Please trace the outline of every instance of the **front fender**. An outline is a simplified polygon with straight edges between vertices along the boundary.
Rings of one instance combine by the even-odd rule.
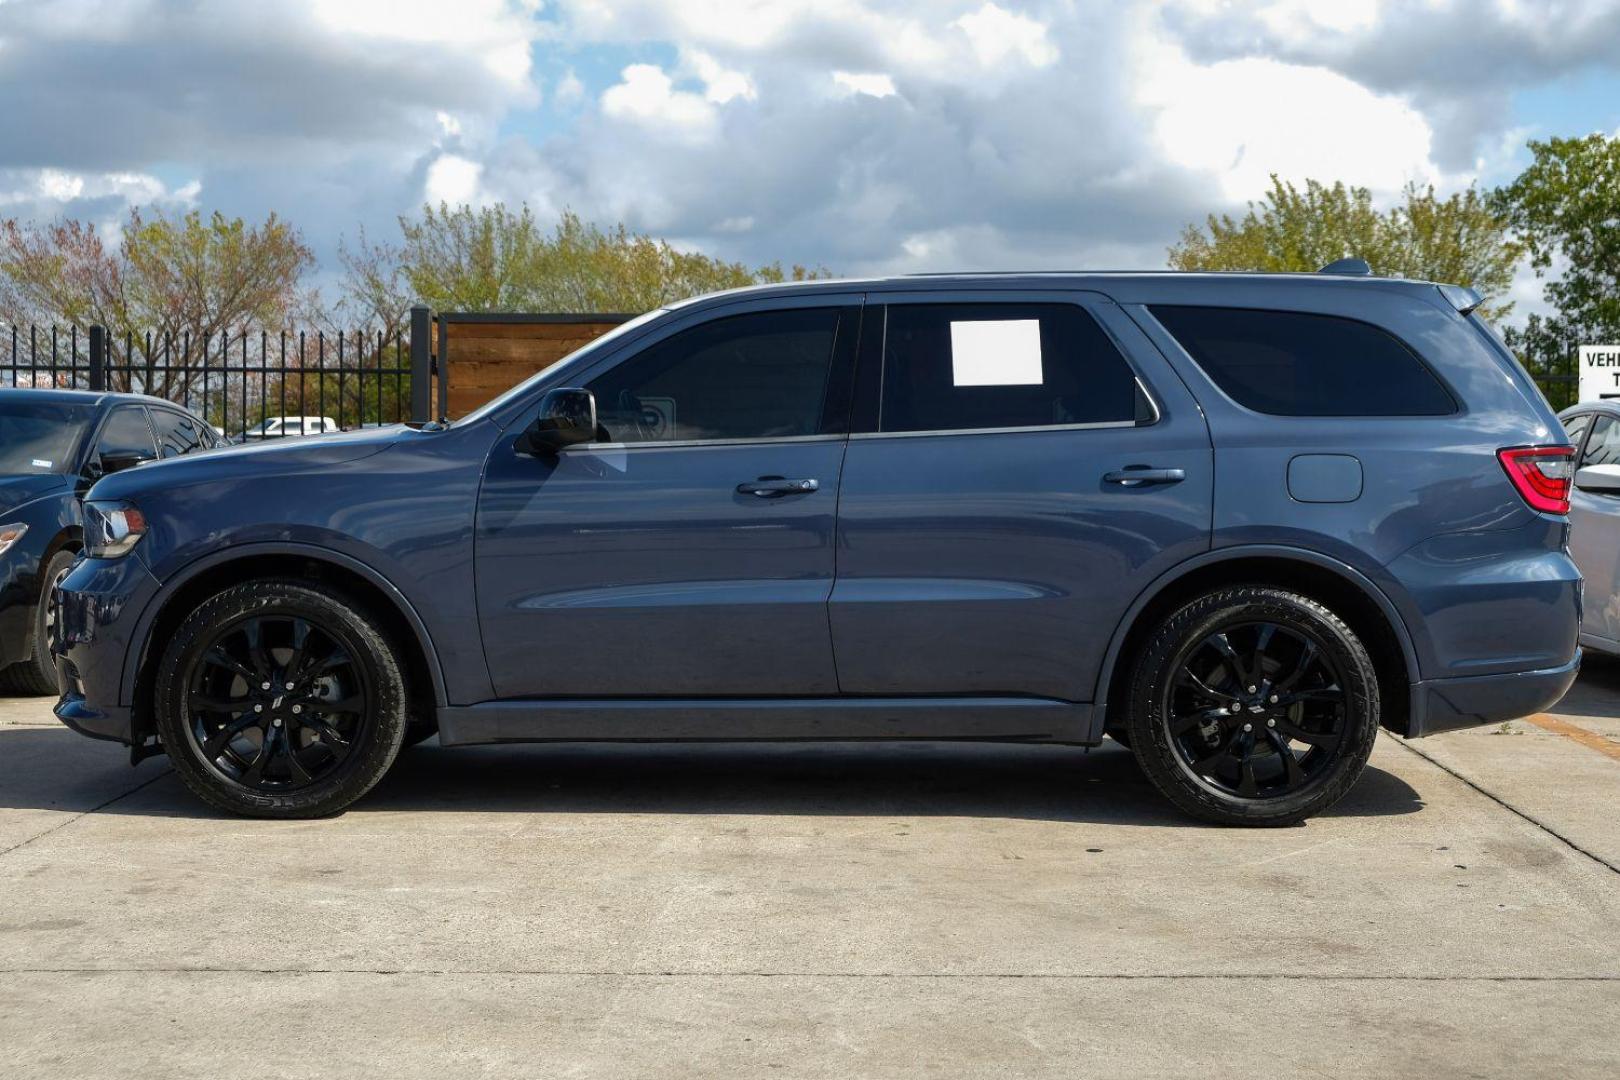
[[[402,591],[390,580],[367,563],[341,551],[315,544],[294,542],[263,542],[233,546],[197,559],[162,580],[161,586],[143,608],[131,632],[120,687],[119,704],[132,707],[136,682],[150,647],[153,626],[169,602],[199,576],[223,564],[239,561],[249,562],[269,556],[298,556],[338,566],[359,576],[381,591],[395,606],[408,623],[427,659],[436,704],[441,707],[449,703],[442,664],[431,633],[419,613]]]

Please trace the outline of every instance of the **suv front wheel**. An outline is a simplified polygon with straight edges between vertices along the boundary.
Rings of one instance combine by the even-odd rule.
[[[1327,607],[1308,597],[1273,587],[1245,586],[1210,592],[1174,612],[1159,625],[1137,659],[1131,682],[1127,737],[1146,774],[1165,796],[1191,815],[1216,823],[1277,826],[1295,823],[1331,806],[1353,785],[1367,763],[1378,726],[1379,702],[1376,672],[1366,649],[1352,630]]]
[[[260,579],[229,588],[205,600],[185,619],[160,660],[154,698],[155,719],[162,742],[182,779],[198,796],[219,809],[254,817],[307,818],[336,814],[370,790],[392,764],[407,734],[406,689],[396,653],[367,611],[347,597],[290,580]]]

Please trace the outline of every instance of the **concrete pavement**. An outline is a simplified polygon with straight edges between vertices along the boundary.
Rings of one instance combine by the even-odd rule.
[[[1144,783],[1125,751],[951,745],[413,749],[372,797],[335,821],[272,824],[217,817],[192,800],[160,759],[129,770],[121,748],[87,741],[53,725],[42,701],[0,701],[0,1076],[122,1076],[1067,1076],[1609,1076],[1620,1070],[1620,760],[1530,723],[1415,742],[1381,738],[1366,778],[1332,813],[1288,831],[1205,828],[1179,817]],[[1586,730],[1620,737],[1620,668],[1588,672],[1559,715]]]

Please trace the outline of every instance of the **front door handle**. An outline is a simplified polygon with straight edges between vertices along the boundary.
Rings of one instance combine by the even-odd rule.
[[[1103,478],[1104,482],[1125,487],[1134,487],[1155,484],[1170,484],[1180,482],[1186,479],[1185,469],[1179,468],[1155,468],[1144,466],[1129,466],[1123,469],[1107,473]]]
[[[736,490],[738,494],[751,494],[761,498],[775,498],[793,494],[813,493],[819,489],[819,481],[815,479],[787,479],[777,476],[765,476],[753,481],[744,482],[737,485]]]

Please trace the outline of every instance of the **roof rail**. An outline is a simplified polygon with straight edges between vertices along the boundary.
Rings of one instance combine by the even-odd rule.
[[[1370,265],[1363,259],[1351,257],[1337,260],[1320,268],[1317,273],[1364,276],[1370,276],[1372,272]]]

